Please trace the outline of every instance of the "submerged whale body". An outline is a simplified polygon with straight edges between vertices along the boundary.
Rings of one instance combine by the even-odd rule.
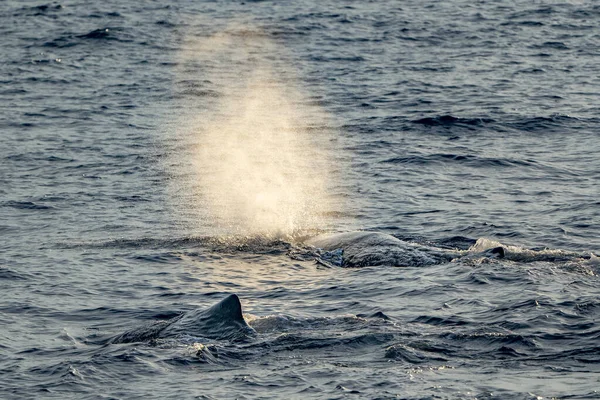
[[[344,267],[357,267],[387,265],[392,266],[422,266],[438,264],[451,261],[456,255],[443,250],[406,242],[388,234],[376,232],[359,231],[335,234],[323,234],[307,240],[306,244],[325,251],[317,260],[323,263],[336,265]]]
[[[480,238],[467,250],[437,248],[404,241],[388,234],[377,232],[359,231],[334,234],[324,234],[308,239],[304,243],[315,248],[317,262],[329,266],[354,267],[377,266],[399,266],[414,267],[440,264],[456,260],[475,261],[498,259],[523,263],[532,262],[579,263],[598,264],[598,257],[591,253],[584,254],[556,249],[533,250],[516,246],[507,246],[493,240]]]
[[[113,338],[109,343],[130,343],[185,336],[200,337],[214,339],[227,339],[231,340],[241,338],[255,332],[246,322],[243,316],[241,304],[237,295],[231,294],[210,308],[201,310],[194,310],[165,321],[161,321],[126,332]]]

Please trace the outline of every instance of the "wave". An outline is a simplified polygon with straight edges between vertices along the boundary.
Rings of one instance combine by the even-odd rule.
[[[3,206],[23,210],[52,210],[53,207],[28,201],[8,201],[3,203]]]
[[[17,11],[16,16],[23,14],[27,16],[48,16],[55,17],[57,13],[62,12],[65,8],[61,4],[53,3],[46,4],[42,4],[35,6],[30,6],[24,7]]]
[[[99,28],[82,34],[68,33],[64,34],[64,35],[52,40],[44,43],[43,46],[61,48],[72,47],[86,42],[87,41],[113,41],[127,43],[134,42],[134,38],[126,29],[119,27],[105,27],[103,28]]]
[[[440,115],[442,116],[429,117],[418,119],[411,122],[424,125],[431,126],[438,126],[461,125],[465,125],[478,126],[495,122],[492,118],[463,118],[457,117],[450,115]]]
[[[0,266],[0,281],[6,280],[17,281],[26,280],[30,279],[30,275],[20,272],[16,271],[8,267],[4,266]]]
[[[474,117],[461,117],[443,114],[408,121],[413,124],[420,125],[431,128],[443,128],[444,130],[461,129],[477,130],[487,127],[496,131],[502,132],[508,130],[512,130],[524,132],[564,132],[565,127],[572,127],[574,124],[576,127],[597,126],[599,120],[596,118],[580,118],[568,115],[560,114],[553,114],[545,116],[520,116],[510,115],[496,116],[492,118],[488,116]]]
[[[490,167],[494,168],[501,167],[538,167],[538,164],[533,160],[523,160],[504,158],[496,158],[482,157],[474,155],[447,154],[439,153],[438,154],[422,155],[412,155],[401,157],[395,157],[381,161],[381,163],[406,164],[413,164],[422,165],[434,163],[458,163],[476,167]]]

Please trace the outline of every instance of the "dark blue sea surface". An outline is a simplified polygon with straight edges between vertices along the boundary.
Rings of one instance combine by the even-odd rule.
[[[0,10],[0,398],[111,399],[223,398],[600,399],[600,234],[600,4],[594,0],[311,1],[24,1],[2,0]],[[218,303],[232,293],[239,295],[245,319],[238,318],[236,302]],[[372,233],[321,236],[358,230]]]

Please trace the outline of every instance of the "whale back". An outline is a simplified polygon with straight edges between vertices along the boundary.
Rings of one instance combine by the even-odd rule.
[[[451,256],[438,249],[426,247],[403,241],[385,233],[360,231],[335,234],[326,234],[317,236],[304,242],[309,245],[327,252],[342,251],[341,267],[359,267],[384,265],[393,266],[421,266],[437,264],[452,260]]]
[[[349,232],[333,234],[324,234],[311,238],[306,241],[306,244],[329,251],[332,251],[339,248],[348,248],[357,246],[364,247],[378,245],[391,245],[389,246],[400,245],[406,243],[390,235],[378,232],[358,231],[354,232]]]
[[[198,337],[214,339],[227,339],[231,340],[241,338],[253,333],[253,329],[247,324],[243,316],[241,303],[237,295],[231,294],[208,309],[191,311],[166,321],[161,321],[126,332],[113,338],[110,343],[128,343],[148,341],[156,339],[173,338],[184,336]]]

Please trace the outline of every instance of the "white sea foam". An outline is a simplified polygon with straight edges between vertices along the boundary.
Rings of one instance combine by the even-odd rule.
[[[535,250],[524,248],[519,246],[505,245],[497,241],[485,238],[479,238],[475,244],[468,249],[468,253],[476,254],[485,252],[493,248],[502,247],[504,251],[504,258],[511,261],[522,262],[549,261],[569,261],[581,256],[580,254],[559,249],[549,249]]]

